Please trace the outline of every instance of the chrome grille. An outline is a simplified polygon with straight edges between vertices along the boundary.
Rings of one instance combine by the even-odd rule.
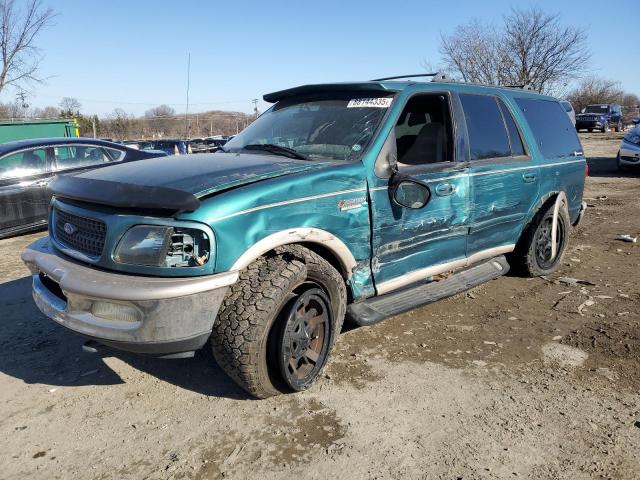
[[[106,232],[106,226],[104,222],[69,213],[56,208],[54,210],[54,227],[53,231],[55,240],[64,246],[88,256],[96,258],[101,256],[104,247]]]

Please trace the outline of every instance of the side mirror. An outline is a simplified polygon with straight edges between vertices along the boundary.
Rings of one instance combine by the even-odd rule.
[[[431,192],[427,184],[420,181],[404,175],[395,173],[391,178],[389,184],[390,189],[389,194],[393,202],[402,207],[414,209],[419,209],[424,207],[429,201],[431,196]]]

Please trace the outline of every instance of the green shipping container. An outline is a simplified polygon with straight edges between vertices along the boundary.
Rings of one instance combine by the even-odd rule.
[[[58,120],[44,120],[22,121],[0,121],[0,143],[18,140],[37,138],[62,137],[78,137],[78,125],[74,119],[60,119]]]

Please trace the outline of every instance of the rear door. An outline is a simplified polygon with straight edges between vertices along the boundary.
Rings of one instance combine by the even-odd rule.
[[[537,197],[539,185],[539,168],[533,161],[523,141],[523,136],[514,119],[513,113],[502,98],[493,95],[460,93],[460,98],[464,112],[470,153],[471,220],[467,248],[467,255],[472,261],[476,258],[483,258],[511,251],[523,227],[526,217]]]
[[[450,93],[424,94],[415,95],[408,100],[389,139],[395,139],[398,163],[398,173],[424,183],[430,190],[430,198],[427,204],[421,208],[407,208],[394,203],[389,194],[389,180],[371,178],[371,192],[373,232],[372,237],[373,256],[372,265],[377,292],[381,294],[418,282],[427,280],[438,269],[465,264],[465,251],[468,226],[468,179],[465,162],[457,157],[457,130],[452,119],[453,103]]]
[[[17,230],[21,227],[46,223],[49,200],[46,190],[46,186],[52,174],[51,162],[45,148],[35,148],[13,153],[0,158],[0,233]]]

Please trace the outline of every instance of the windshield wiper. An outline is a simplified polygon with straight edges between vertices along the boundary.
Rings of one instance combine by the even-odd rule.
[[[279,155],[286,156],[292,158],[303,160],[310,160],[309,157],[299,152],[294,149],[274,144],[249,144],[242,147],[242,149],[249,150],[260,150]]]

